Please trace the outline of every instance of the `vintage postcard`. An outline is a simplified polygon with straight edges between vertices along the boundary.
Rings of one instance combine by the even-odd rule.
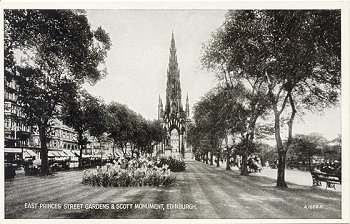
[[[11,3],[1,2],[2,58],[2,138],[1,171],[3,195],[1,215],[4,223],[60,221],[74,222],[143,222],[282,223],[347,223],[349,204],[349,65],[349,1],[253,2],[132,2],[89,2]]]

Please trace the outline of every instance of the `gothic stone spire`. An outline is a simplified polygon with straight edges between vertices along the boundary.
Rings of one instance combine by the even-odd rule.
[[[163,114],[163,107],[162,100],[160,96],[160,95],[159,93],[158,108],[158,120],[162,118]]]
[[[172,33],[171,43],[170,50],[169,60],[167,72],[167,80],[166,95],[166,99],[165,112],[169,114],[169,115],[174,114],[180,114],[183,110],[181,99],[180,73],[178,66],[175,43],[174,34]]]
[[[186,112],[185,110],[186,113],[186,117],[189,118],[190,117],[189,106],[189,101],[188,94],[187,92],[186,103],[186,107],[185,105],[186,109],[185,108]]]

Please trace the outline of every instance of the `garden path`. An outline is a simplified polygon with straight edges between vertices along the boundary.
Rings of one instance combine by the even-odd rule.
[[[110,218],[123,218],[127,219],[134,218],[162,218],[201,218],[205,219],[228,218],[238,219],[245,218],[264,219],[277,218],[330,218],[335,219],[341,217],[341,192],[321,189],[308,186],[289,184],[289,188],[284,190],[275,188],[275,179],[263,176],[240,176],[238,171],[234,170],[228,171],[195,161],[187,161],[188,166],[185,172],[177,173],[178,181],[177,186],[165,187],[114,188],[92,187],[81,184],[82,171],[71,171],[61,172],[49,177],[38,177],[17,175],[14,180],[5,182],[5,218],[85,218],[99,219]],[[70,209],[26,208],[24,203],[61,204],[66,204],[113,203],[118,204],[122,203],[143,204],[165,204],[165,209],[144,209],[104,210]],[[167,204],[188,204],[195,205],[195,209],[166,209]]]

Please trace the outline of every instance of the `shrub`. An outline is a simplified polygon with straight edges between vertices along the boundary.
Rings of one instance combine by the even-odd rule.
[[[174,172],[178,172],[183,171],[186,169],[186,164],[183,160],[177,159],[170,157],[162,157],[158,160],[157,165],[159,167],[163,167],[161,166],[167,165],[169,167],[170,171]]]
[[[113,187],[144,186],[168,186],[174,184],[176,181],[176,177],[174,173],[170,171],[167,165],[164,165],[160,167],[154,165],[154,162],[150,159],[140,158],[142,159],[132,159],[126,163],[124,159],[122,163],[120,162],[116,162],[113,164],[108,164],[102,167],[97,167],[97,169],[89,171],[85,170],[83,174],[82,183],[87,185],[107,187],[109,186]]]

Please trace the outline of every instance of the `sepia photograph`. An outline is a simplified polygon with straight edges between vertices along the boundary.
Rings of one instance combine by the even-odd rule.
[[[344,217],[344,208],[348,208],[348,151],[348,137],[348,125],[342,116],[349,108],[344,105],[344,88],[348,88],[348,71],[341,66],[348,54],[344,49],[344,33],[349,31],[344,24],[344,9],[341,5],[333,7],[288,8],[278,9],[271,8],[199,7],[170,8],[162,7],[59,8],[3,7],[3,142],[3,217],[4,221],[43,219],[157,219],[226,220],[262,222],[298,222],[342,223],[348,219],[348,214]]]

